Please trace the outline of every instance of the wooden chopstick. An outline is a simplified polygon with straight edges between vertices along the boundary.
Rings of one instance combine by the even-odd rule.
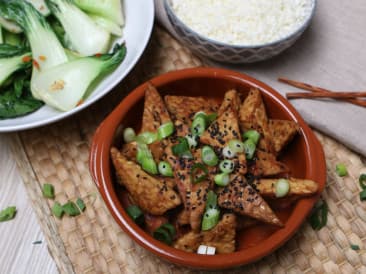
[[[292,93],[286,93],[286,97],[289,99],[302,98],[330,98],[334,99],[351,98],[356,98],[360,97],[362,98],[366,98],[366,92],[322,92],[316,93],[318,92],[313,93],[303,92],[296,92]]]
[[[288,79],[283,77],[278,78],[278,82],[279,81],[286,84],[302,89],[310,91],[314,93],[314,94],[323,93],[328,95],[331,94],[338,93],[340,92],[335,92],[330,90],[315,86],[305,83]],[[346,98],[342,97],[343,98],[338,97],[340,98],[333,98],[333,99],[345,101],[359,106],[366,107],[366,101],[362,100]],[[329,95],[328,98],[330,98]],[[311,97],[306,97],[309,98]]]

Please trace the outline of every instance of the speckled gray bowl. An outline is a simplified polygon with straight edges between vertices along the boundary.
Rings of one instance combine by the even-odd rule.
[[[176,15],[170,4],[170,0],[164,0],[164,5],[169,21],[176,32],[179,40],[194,52],[199,55],[216,61],[227,63],[252,63],[265,60],[277,55],[292,45],[302,34],[309,25],[314,15],[316,4],[316,0],[308,0],[312,2],[311,11],[308,17],[298,29],[281,39],[270,43],[251,46],[231,45],[210,39],[196,32],[182,22]]]

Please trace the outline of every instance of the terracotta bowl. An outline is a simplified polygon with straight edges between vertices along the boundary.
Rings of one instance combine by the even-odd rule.
[[[281,158],[290,168],[292,176],[311,179],[319,183],[320,187],[318,194],[308,198],[301,199],[288,209],[276,211],[286,226],[279,229],[264,225],[258,225],[240,232],[237,238],[239,251],[229,254],[211,256],[188,253],[175,249],[156,240],[135,224],[127,214],[123,206],[121,194],[124,190],[119,187],[114,180],[114,171],[110,159],[109,151],[112,145],[121,146],[122,140],[119,133],[123,127],[132,126],[136,128],[140,125],[143,107],[144,93],[147,83],[142,84],[130,93],[100,125],[93,138],[90,155],[90,169],[94,180],[103,198],[115,220],[130,237],[143,247],[164,259],[176,264],[203,269],[220,269],[238,266],[250,263],[260,259],[274,251],[290,239],[307,217],[323,189],[326,181],[326,168],[324,155],[321,145],[313,133],[295,109],[277,92],[265,84],[249,76],[232,71],[214,68],[192,68],[164,74],[149,80],[163,94],[213,97],[220,101],[228,89],[234,88],[246,95],[251,87],[257,87],[261,90],[269,118],[286,119],[295,121],[301,126],[301,132],[288,147]]]

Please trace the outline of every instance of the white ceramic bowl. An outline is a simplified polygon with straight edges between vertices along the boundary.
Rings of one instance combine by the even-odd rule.
[[[101,81],[84,103],[70,111],[65,112],[61,112],[47,106],[44,106],[35,112],[22,117],[11,119],[0,120],[0,132],[8,132],[32,128],[48,124],[65,118],[74,114],[87,107],[98,100],[112,90],[129,72],[134,66],[144,51],[147,44],[150,38],[154,20],[154,4],[153,0],[135,1],[137,0],[123,0],[125,17],[124,37],[119,40],[124,40],[126,44],[127,50],[126,56],[122,63],[110,74]]]
[[[227,63],[251,63],[265,60],[277,55],[292,45],[298,39],[308,26],[314,14],[316,5],[316,0],[311,0],[311,11],[306,19],[299,28],[285,37],[270,43],[251,46],[232,45],[208,38],[198,33],[182,22],[175,13],[170,4],[170,0],[164,0],[164,7],[168,18],[178,37],[178,39],[198,55],[217,61]]]

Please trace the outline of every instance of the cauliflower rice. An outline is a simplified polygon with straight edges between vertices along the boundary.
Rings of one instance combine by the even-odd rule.
[[[193,30],[202,35],[214,40],[233,45],[243,45],[250,46],[264,44],[273,42],[285,37],[294,32],[310,17],[311,11],[314,4],[314,0],[171,0],[171,5],[178,18]]]

